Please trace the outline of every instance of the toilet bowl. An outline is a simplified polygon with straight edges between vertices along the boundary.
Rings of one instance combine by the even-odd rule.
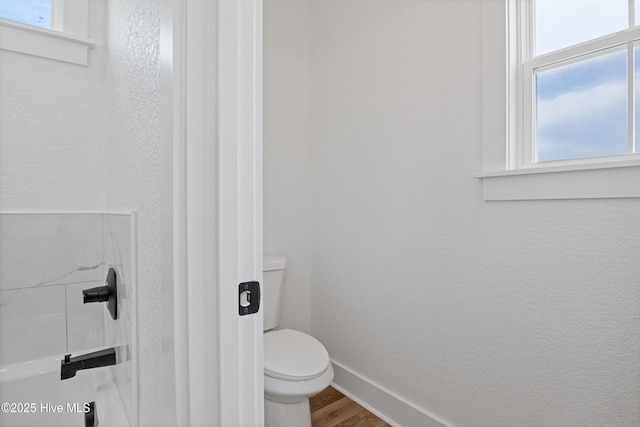
[[[308,399],[323,390],[331,383],[334,373],[326,350],[318,340],[301,332],[289,329],[266,332],[264,337],[265,351],[264,387],[265,397],[265,426],[270,427],[311,427],[311,419]]]
[[[275,329],[279,322],[279,305],[286,264],[286,258],[279,256],[264,256],[264,316],[265,322],[264,345],[264,391],[265,427],[311,427],[311,420],[309,404],[309,398],[323,390],[332,382],[334,374],[327,350],[318,340],[302,332],[290,329]],[[271,311],[277,307],[276,314]]]

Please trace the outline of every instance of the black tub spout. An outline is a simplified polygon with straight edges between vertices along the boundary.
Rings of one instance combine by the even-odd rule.
[[[82,370],[95,368],[114,365],[116,364],[116,353],[114,348],[111,348],[73,357],[69,354],[65,355],[65,359],[61,361],[61,380],[63,380],[74,377],[77,371]]]

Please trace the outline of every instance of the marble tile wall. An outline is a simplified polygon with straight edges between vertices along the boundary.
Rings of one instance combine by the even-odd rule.
[[[135,214],[128,215],[107,214],[103,216],[103,226],[104,258],[105,268],[111,267],[115,269],[118,280],[118,306],[119,318],[115,322],[110,316],[106,310],[104,314],[105,340],[108,346],[114,346],[117,350],[117,359],[119,363],[113,367],[116,383],[119,389],[127,416],[131,423],[135,426],[137,418],[137,409],[134,398],[137,394],[136,384],[137,373],[135,360],[137,360],[135,337],[136,323],[134,307],[136,307],[134,280],[136,276],[134,258],[136,244],[135,239]]]
[[[104,345],[104,328],[102,320],[102,306],[82,305],[82,289],[101,285],[104,266],[102,251],[102,214],[12,214],[2,213],[0,217],[0,366]]]
[[[137,417],[135,400],[136,391],[135,315],[135,214],[71,213],[0,213],[0,366],[69,353],[75,354],[98,347],[116,347],[119,364],[112,368],[127,415],[133,425]],[[104,303],[83,304],[82,289],[103,286],[107,271],[112,267],[117,271],[119,320],[112,320]]]

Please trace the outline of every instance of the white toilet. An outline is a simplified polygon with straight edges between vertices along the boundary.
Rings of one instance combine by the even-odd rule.
[[[327,351],[319,341],[304,333],[289,329],[276,330],[280,316],[280,305],[284,281],[284,272],[286,268],[286,257],[276,255],[265,255],[263,259],[264,265],[263,291],[264,341],[264,385],[265,427],[311,427],[311,420],[309,404],[309,398],[323,390],[331,383],[334,373]]]

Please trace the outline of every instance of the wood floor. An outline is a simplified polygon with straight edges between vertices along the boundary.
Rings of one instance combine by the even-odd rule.
[[[310,406],[312,422],[312,427],[391,427],[391,426],[335,389],[329,386],[327,389],[310,399]]]

